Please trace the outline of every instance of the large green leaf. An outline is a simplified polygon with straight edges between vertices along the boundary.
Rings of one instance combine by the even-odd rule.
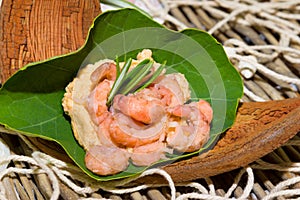
[[[97,176],[86,169],[84,162],[84,151],[74,138],[68,117],[64,115],[61,103],[65,87],[76,75],[79,69],[87,64],[106,58],[113,59],[117,56],[125,58],[135,57],[140,50],[147,48],[152,50],[154,59],[158,62],[167,61],[167,73],[178,72],[184,73],[190,84],[193,98],[197,99],[201,98],[210,102],[214,112],[209,142],[200,150],[191,154],[177,155],[170,155],[170,160],[181,158],[202,152],[212,147],[219,135],[232,125],[235,118],[238,101],[242,94],[242,82],[238,73],[229,61],[221,45],[211,36],[205,32],[194,29],[188,29],[181,32],[175,32],[167,29],[155,22],[147,16],[134,9],[123,9],[115,11],[109,11],[98,16],[89,32],[88,38],[84,46],[77,51],[70,54],[52,58],[46,61],[29,64],[12,76],[3,86],[0,91],[0,123],[8,129],[14,130],[29,136],[40,137],[55,141],[61,145],[78,166],[93,178],[103,181],[127,177],[141,172],[147,168],[130,165],[126,171],[112,176]]]

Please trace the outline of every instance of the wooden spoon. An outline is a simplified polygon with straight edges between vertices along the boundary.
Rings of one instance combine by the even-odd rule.
[[[94,17],[100,12],[99,1],[69,0],[56,1],[30,0],[25,3],[21,1],[7,0],[3,2],[0,13],[0,22],[4,27],[0,28],[2,39],[0,42],[0,48],[2,51],[0,66],[0,82],[3,82],[13,73],[28,62],[43,60],[53,56],[63,54],[77,49],[83,44],[86,33]],[[206,153],[192,158],[167,165],[162,168],[170,174],[175,182],[182,182],[215,175],[232,170],[250,163],[279,147],[300,131],[300,98],[277,101],[272,101],[261,103],[243,103],[239,106],[236,121],[233,126],[221,138],[214,148]],[[32,141],[38,145],[43,151],[58,158],[63,159],[67,157],[61,148],[57,148],[57,143],[46,142],[41,139],[32,138]],[[161,180],[155,176],[149,176],[138,181],[143,182],[149,182],[151,183]],[[53,20],[48,20],[50,15]]]

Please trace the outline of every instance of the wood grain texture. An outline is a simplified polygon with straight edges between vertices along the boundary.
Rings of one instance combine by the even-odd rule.
[[[98,0],[84,1],[86,0],[62,0],[58,1],[52,0],[3,0],[0,13],[0,47],[1,51],[0,60],[0,84],[9,78],[12,74],[25,65],[31,62],[43,60],[55,56],[68,53],[76,50],[83,45],[89,29],[94,18],[101,12],[100,5]]]

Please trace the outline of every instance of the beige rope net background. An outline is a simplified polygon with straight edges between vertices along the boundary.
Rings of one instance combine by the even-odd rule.
[[[25,149],[25,155],[13,154],[6,145],[4,141],[1,141],[0,163],[1,167],[0,176],[0,199],[121,199],[187,199],[191,198],[198,199],[276,199],[293,199],[300,198],[300,140],[298,135],[276,151],[244,168],[241,168],[230,173],[232,179],[226,180],[219,177],[210,177],[192,182],[175,184],[168,173],[159,169],[151,169],[144,172],[140,177],[153,174],[163,176],[167,183],[163,185],[159,184],[130,186],[130,182],[139,177],[124,180],[116,182],[96,182],[85,175],[76,166],[50,156],[42,152],[24,136],[18,136],[20,145]],[[158,21],[173,29],[179,30],[190,27],[194,27],[207,31],[216,37],[224,46],[227,55],[240,72],[244,80],[244,96],[241,101],[262,101],[299,97],[300,80],[298,76],[300,72],[300,28],[299,24],[300,16],[300,1],[296,0],[286,1],[218,0],[213,1],[207,0],[200,1],[192,0],[169,0],[153,1],[142,0],[133,2],[143,8]],[[36,182],[40,181],[44,184],[42,189],[32,185],[31,175],[35,177]],[[274,176],[266,177],[270,174],[277,174],[277,181]],[[1,132],[8,132],[4,128]],[[8,163],[15,163],[8,167]],[[18,176],[17,180],[13,179]]]

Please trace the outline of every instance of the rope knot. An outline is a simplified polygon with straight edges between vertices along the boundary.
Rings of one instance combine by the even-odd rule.
[[[257,67],[251,63],[257,63],[257,61],[256,57],[252,56],[245,56],[243,57],[242,57],[238,65],[238,68],[240,72],[243,76],[244,78],[249,79],[253,77],[257,70]]]

